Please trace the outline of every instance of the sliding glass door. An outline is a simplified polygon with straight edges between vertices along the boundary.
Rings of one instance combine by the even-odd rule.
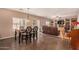
[[[18,29],[18,30],[21,29],[25,29],[27,26],[27,20],[24,18],[19,18],[13,17],[12,21],[13,19],[13,30]]]

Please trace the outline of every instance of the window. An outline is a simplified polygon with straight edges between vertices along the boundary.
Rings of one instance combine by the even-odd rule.
[[[49,26],[50,24],[50,22],[48,21],[46,21],[46,25]]]
[[[25,28],[26,23],[24,18],[19,18],[13,17],[12,21],[13,19],[13,30],[18,29],[19,30],[21,28]]]

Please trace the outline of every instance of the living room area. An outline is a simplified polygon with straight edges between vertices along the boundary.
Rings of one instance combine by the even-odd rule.
[[[0,8],[0,50],[66,50],[79,49],[79,42],[78,38],[79,40],[78,34],[79,36],[79,9],[77,8]]]

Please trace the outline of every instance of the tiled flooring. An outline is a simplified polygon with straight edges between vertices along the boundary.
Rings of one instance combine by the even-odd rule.
[[[27,44],[25,43],[25,39],[23,43],[19,44],[17,39],[17,41],[16,42],[14,38],[8,39],[6,39],[0,40],[0,50],[70,50],[71,49],[70,46],[70,42],[68,40],[64,39],[62,40],[61,38],[51,35],[40,33],[37,40],[32,40],[31,44],[28,40]]]

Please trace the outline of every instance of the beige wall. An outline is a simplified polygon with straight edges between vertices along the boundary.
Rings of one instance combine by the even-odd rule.
[[[0,33],[1,37],[8,37],[13,35],[12,30],[12,18],[15,17],[24,17],[24,14],[18,12],[12,11],[5,9],[0,9]]]
[[[13,34],[12,25],[12,19],[13,17],[17,17],[26,18],[26,14],[24,13],[19,12],[6,9],[0,9],[0,33],[1,37],[9,37],[15,35]],[[29,25],[32,25],[32,20],[40,20],[40,25],[42,25],[40,26],[45,25],[45,20],[46,18],[36,16],[32,15],[31,14],[29,18],[30,20]]]

